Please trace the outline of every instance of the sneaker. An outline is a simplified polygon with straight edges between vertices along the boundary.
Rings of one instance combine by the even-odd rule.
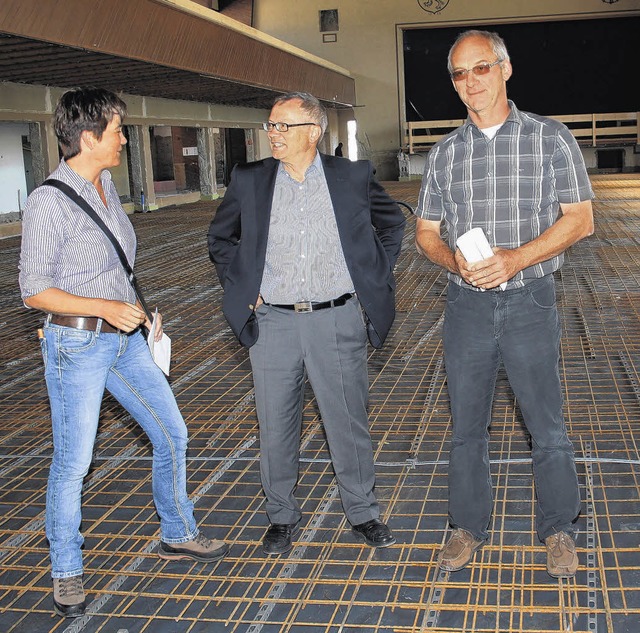
[[[173,560],[190,559],[202,562],[213,562],[221,559],[226,555],[229,550],[229,546],[224,542],[215,540],[211,540],[199,533],[195,539],[183,543],[175,544],[169,544],[162,541],[161,540],[158,553],[160,558],[167,560]]]
[[[484,545],[485,541],[476,538],[469,532],[463,529],[456,528],[444,547],[440,552],[438,556],[438,562],[441,569],[445,571],[457,571],[467,566],[471,560],[475,552]]]
[[[86,604],[82,575],[65,578],[53,578],[53,596],[54,610],[58,615],[69,618],[82,616],[85,612]]]
[[[555,578],[570,578],[575,576],[578,566],[578,557],[574,540],[567,532],[557,532],[546,538],[545,541],[547,561],[547,570],[549,575]]]

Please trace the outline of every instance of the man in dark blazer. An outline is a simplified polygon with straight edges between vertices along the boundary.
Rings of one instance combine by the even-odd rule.
[[[344,511],[355,535],[372,547],[385,547],[396,543],[391,531],[380,519],[380,509],[373,492],[375,481],[373,451],[368,426],[367,335],[374,348],[382,346],[395,317],[395,284],[392,270],[400,251],[405,222],[403,213],[376,180],[369,161],[353,161],[320,154],[316,148],[327,126],[326,112],[318,100],[307,93],[293,93],[277,98],[265,127],[274,157],[235,168],[223,201],[211,224],[208,237],[209,251],[224,290],[223,311],[239,342],[249,348],[260,433],[262,482],[270,524],[262,543],[266,554],[281,554],[290,550],[301,520],[301,509],[294,496],[297,478],[305,377],[310,380],[323,421]]]

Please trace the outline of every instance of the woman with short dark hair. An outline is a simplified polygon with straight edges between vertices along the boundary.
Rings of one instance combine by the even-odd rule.
[[[200,534],[194,520],[193,505],[186,493],[186,467],[187,429],[167,380],[154,362],[140,328],[151,327],[116,251],[104,232],[79,205],[58,188],[45,184],[29,195],[24,213],[20,269],[20,288],[25,305],[48,314],[40,337],[51,410],[54,449],[47,487],[46,534],[50,544],[55,612],[68,618],[83,615],[86,603],[82,579],[81,491],[84,478],[90,467],[103,394],[106,388],[134,418],[148,436],[153,446],[152,481],[154,502],[160,518],[161,543],[158,555],[165,560],[188,558],[205,562],[220,560],[229,550],[224,542],[210,540]],[[107,169],[120,165],[120,156],[126,142],[122,126],[127,107],[117,95],[99,88],[81,88],[64,93],[55,108],[54,127],[65,158],[50,177],[63,183],[90,205],[119,242],[131,267],[135,259],[136,237]],[[162,337],[161,320],[156,325],[156,341]]]

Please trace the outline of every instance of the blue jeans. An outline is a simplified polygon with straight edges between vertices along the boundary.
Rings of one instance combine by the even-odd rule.
[[[558,366],[561,329],[556,304],[554,278],[550,275],[514,290],[478,292],[449,283],[443,335],[448,387],[452,411],[453,431],[449,465],[449,517],[452,525],[469,531],[477,538],[486,539],[493,503],[488,447],[493,398],[498,369],[502,361],[532,441],[533,473],[537,496],[536,529],[541,541],[556,531],[572,532],[572,524],[580,512],[580,498],[573,449],[566,431],[563,414],[563,399]]]
[[[155,365],[143,336],[139,331],[129,335],[82,330],[45,323],[42,345],[46,381],[51,407],[54,450],[48,481],[46,509],[46,534],[49,541],[53,578],[64,578],[82,574],[81,495],[83,480],[90,467],[98,423],[100,408],[105,388],[117,399],[145,431],[153,446],[152,478],[153,498],[160,518],[161,540],[170,543],[183,543],[197,536],[192,504],[186,493],[186,466],[187,430],[170,387],[161,370]]]

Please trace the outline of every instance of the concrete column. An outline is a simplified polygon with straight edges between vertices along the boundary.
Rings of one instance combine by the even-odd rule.
[[[149,126],[128,126],[128,139],[130,147],[131,167],[133,182],[133,198],[135,211],[146,211],[158,209],[154,188],[154,183],[151,152]]]
[[[198,160],[200,179],[200,189],[202,199],[209,200],[215,199],[219,197],[217,190],[216,177],[216,158],[214,132],[213,128],[205,127],[197,129]]]
[[[60,157],[58,143],[52,123],[49,121],[41,125],[40,136],[42,144],[42,157],[43,163],[42,168],[45,174],[46,175],[50,174],[58,165],[60,161]]]
[[[36,187],[41,185],[46,178],[48,174],[45,166],[47,162],[44,152],[41,124],[37,123],[29,123],[29,138],[31,149],[32,173],[33,183]]]
[[[247,162],[254,162],[256,159],[256,147],[254,129],[250,128],[245,130],[245,139]]]

